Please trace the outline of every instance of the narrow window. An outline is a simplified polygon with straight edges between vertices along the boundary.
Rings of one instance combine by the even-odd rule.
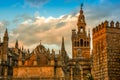
[[[84,45],[86,48],[86,42],[85,40]]]
[[[80,42],[80,46],[83,46],[83,39],[81,39]]]
[[[87,40],[87,46],[89,46],[89,42]]]
[[[77,47],[79,47],[79,40],[77,43]]]

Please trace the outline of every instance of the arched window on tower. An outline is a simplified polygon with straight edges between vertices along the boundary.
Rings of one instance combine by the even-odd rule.
[[[83,33],[83,27],[81,25],[80,30],[80,32]]]
[[[79,47],[79,41],[77,41],[77,47]]]
[[[89,46],[89,42],[87,40],[87,46]]]
[[[86,41],[84,41],[84,45],[86,48]]]
[[[83,46],[83,39],[80,39],[80,46]]]

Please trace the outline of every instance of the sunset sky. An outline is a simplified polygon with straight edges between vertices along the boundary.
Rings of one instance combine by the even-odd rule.
[[[63,35],[65,38],[65,44],[66,50],[69,55],[71,55],[71,50],[72,52],[71,45],[71,30],[77,28],[76,24],[78,15],[79,15],[80,5],[82,3],[84,4],[83,8],[85,17],[86,17],[87,29],[91,29],[96,26],[100,23],[106,20],[111,21],[119,21],[120,23],[120,0],[0,0],[0,36],[2,39],[5,28],[8,28],[9,36],[9,45],[10,47],[14,47],[14,46],[16,39],[19,41],[20,47],[23,46],[27,49],[29,48],[31,50],[35,48],[35,46],[39,44],[40,42],[40,40],[42,40],[42,44],[47,48],[54,49],[58,54],[58,50],[61,49],[61,39]]]

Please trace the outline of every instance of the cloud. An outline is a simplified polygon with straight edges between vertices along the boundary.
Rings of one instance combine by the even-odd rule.
[[[10,35],[11,40],[10,43],[12,47],[14,42],[15,44],[16,39],[17,39],[23,44],[21,45],[25,45],[26,48],[32,48],[33,50],[33,46],[36,46],[32,44],[34,44],[38,45],[40,41],[41,40],[42,40],[42,44],[44,44],[48,49],[48,46],[51,50],[52,48],[55,49],[57,52],[55,53],[58,53],[59,48],[60,50],[61,44],[61,39],[63,35],[65,38],[65,43],[67,51],[69,48],[69,45],[71,48],[71,43],[70,45],[71,40],[70,41],[71,37],[71,31],[74,27],[75,29],[76,24],[77,16],[68,15],[64,15],[57,18],[51,17],[46,18],[42,16],[35,16],[34,19],[31,19],[31,18],[24,21],[20,24],[19,24],[17,28],[13,30],[13,31]],[[71,51],[67,52],[70,54]]]
[[[3,20],[4,21],[0,21],[0,36],[3,36],[3,34],[7,26],[10,24],[9,21]]]
[[[33,19],[33,17],[28,14],[23,14],[15,16],[15,18],[11,21],[15,24],[16,24],[22,21],[28,20],[29,19]]]
[[[120,18],[119,20],[120,14],[119,16],[120,11],[118,6],[120,5],[120,2],[118,2],[114,4],[111,2],[114,0],[108,1],[110,0],[102,0],[102,2],[96,5],[89,4],[85,4],[85,8],[86,18],[87,18],[86,21],[87,21],[89,26],[94,27],[102,22],[106,20],[111,21],[111,20],[118,21],[120,20]]]
[[[33,7],[37,7],[37,8],[42,6],[48,2],[50,0],[25,0],[25,3],[28,4]]]
[[[61,49],[61,39],[63,35],[65,38],[65,46],[67,51],[70,56],[72,52],[71,45],[71,31],[74,27],[76,30],[77,26],[77,19],[79,14],[79,8],[77,8],[78,10],[75,10],[78,12],[74,12],[66,15],[62,15],[56,18],[51,16],[47,18],[46,18],[43,16],[39,16],[38,12],[34,14],[36,15],[33,17],[26,15],[16,17],[21,20],[23,21],[14,29],[10,35],[10,44],[12,45],[14,44],[16,39],[18,39],[19,40],[21,45],[23,45],[27,48],[34,49],[36,45],[37,45],[41,42],[39,41],[42,40],[42,44],[46,45],[44,46],[51,49],[53,49],[52,48],[56,50],[56,53],[58,53],[58,50]],[[120,13],[118,5],[120,4],[118,2],[116,5],[112,5],[109,1],[107,5],[110,7],[106,7],[106,5],[103,0],[103,2],[97,5],[87,4],[84,5],[87,7],[83,7],[87,25],[86,27],[91,29],[102,22],[106,20],[117,20],[119,21],[120,19],[117,19],[120,17],[119,13]]]
[[[1,22],[0,23],[0,39],[3,34],[5,29],[5,28],[4,24]]]

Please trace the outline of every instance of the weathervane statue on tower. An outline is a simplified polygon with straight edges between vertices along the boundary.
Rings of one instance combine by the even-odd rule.
[[[83,6],[83,3],[81,3],[81,10]]]

